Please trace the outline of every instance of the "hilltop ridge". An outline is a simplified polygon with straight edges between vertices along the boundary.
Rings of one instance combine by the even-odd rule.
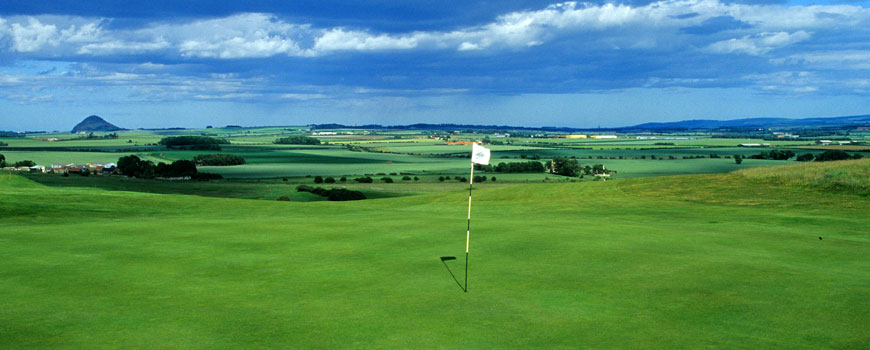
[[[74,133],[83,132],[106,131],[113,131],[124,130],[119,127],[108,122],[102,118],[96,115],[91,115],[86,118],[81,122],[74,126],[71,132]]]

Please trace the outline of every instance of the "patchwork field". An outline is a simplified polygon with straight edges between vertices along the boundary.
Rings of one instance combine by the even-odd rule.
[[[9,348],[346,348],[724,348],[855,349],[870,343],[870,250],[867,160],[755,169],[733,173],[658,177],[596,182],[483,185],[474,195],[469,293],[462,292],[438,258],[450,254],[460,258],[449,265],[462,280],[467,194],[458,182],[455,189],[410,196],[350,202],[282,202],[134,192],[41,184],[16,175],[0,177],[0,221],[0,343]]]

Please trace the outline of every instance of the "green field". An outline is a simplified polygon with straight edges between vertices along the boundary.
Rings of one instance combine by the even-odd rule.
[[[438,257],[455,254],[451,267],[461,281],[467,195],[459,182],[454,190],[355,202],[285,202],[130,192],[109,189],[44,185],[20,176],[0,176],[0,258],[0,345],[14,349],[103,348],[448,348],[488,349],[493,348],[633,348],[690,349],[709,348],[860,349],[870,344],[870,226],[867,170],[870,160],[759,169],[724,174],[653,177],[597,182],[485,185],[474,193],[469,294],[462,293]],[[415,184],[422,190],[438,184]]]

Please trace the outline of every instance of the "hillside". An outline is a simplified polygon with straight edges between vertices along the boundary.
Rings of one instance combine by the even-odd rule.
[[[674,122],[646,123],[623,128],[627,130],[692,129],[710,129],[726,127],[755,128],[786,127],[802,127],[811,128],[824,127],[853,126],[857,125],[864,126],[870,126],[870,115],[862,115],[858,116],[852,116],[821,118],[802,118],[798,119],[780,118],[751,118],[728,120],[687,120]]]
[[[464,253],[466,191],[354,202],[282,202],[151,194],[42,186],[19,176],[0,177],[0,189],[9,196],[0,205],[5,229],[0,230],[0,343],[11,348],[180,348],[184,349],[297,347],[302,348],[642,348],[655,349],[742,348],[861,348],[870,341],[870,312],[870,237],[867,232],[870,198],[761,181],[735,174],[693,175],[600,182],[521,185],[475,190],[472,227],[469,293],[463,294],[437,257]],[[460,279],[464,276],[461,259],[448,263]]]
[[[123,129],[116,126],[106,121],[100,117],[95,115],[91,115],[78,124],[72,129],[72,133],[85,132],[92,132],[101,131],[105,132],[123,130]]]

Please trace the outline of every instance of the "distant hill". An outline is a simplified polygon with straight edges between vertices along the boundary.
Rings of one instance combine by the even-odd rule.
[[[701,129],[709,129],[729,127],[752,128],[789,127],[830,127],[855,125],[866,126],[870,125],[870,115],[861,115],[859,116],[853,116],[822,118],[805,118],[799,119],[777,118],[753,118],[729,120],[688,120],[675,122],[655,123],[646,123],[623,128],[630,130],[652,130]]]
[[[72,133],[84,132],[103,131],[111,131],[124,130],[106,121],[100,117],[95,115],[91,115],[78,124],[72,129]]]

